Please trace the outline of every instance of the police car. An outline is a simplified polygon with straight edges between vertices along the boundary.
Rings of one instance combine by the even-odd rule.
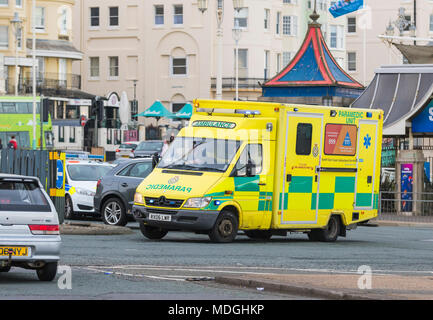
[[[65,218],[69,219],[73,218],[75,214],[94,214],[95,212],[93,204],[93,200],[96,190],[97,181],[107,173],[112,170],[115,165],[89,160],[66,160],[65,181]]]

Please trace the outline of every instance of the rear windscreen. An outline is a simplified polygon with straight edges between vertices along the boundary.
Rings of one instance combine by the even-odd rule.
[[[51,211],[48,201],[40,189],[38,184],[34,182],[1,181],[0,182],[0,211],[30,211],[47,212]]]

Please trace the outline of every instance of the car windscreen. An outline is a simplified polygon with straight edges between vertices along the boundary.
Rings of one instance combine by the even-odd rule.
[[[36,182],[27,182],[2,180],[0,183],[0,211],[23,211],[46,212],[50,212],[51,208],[48,201],[44,195]]]
[[[70,179],[74,181],[98,181],[98,179],[102,177],[112,170],[113,168],[112,166],[102,165],[95,165],[77,164],[72,165],[67,165],[67,168]]]
[[[137,147],[135,150],[136,151],[161,151],[161,150],[163,146],[163,142],[141,142]]]
[[[137,145],[135,144],[121,144],[119,147],[119,149],[132,149],[136,148]]]
[[[173,141],[160,162],[157,168],[203,171],[225,172],[231,163],[241,144],[241,141],[235,140],[206,138],[200,137],[178,137]]]

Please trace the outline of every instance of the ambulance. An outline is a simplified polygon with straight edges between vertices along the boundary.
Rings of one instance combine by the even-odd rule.
[[[144,236],[150,239],[161,239],[171,230],[184,230],[208,235],[212,242],[223,243],[233,241],[241,229],[251,239],[269,239],[272,235],[286,236],[288,232],[303,232],[313,241],[332,242],[360,223],[377,217],[378,210],[383,119],[383,110],[360,109],[254,102],[195,100],[193,115],[188,126],[181,130],[155,169],[137,188],[132,211]]]

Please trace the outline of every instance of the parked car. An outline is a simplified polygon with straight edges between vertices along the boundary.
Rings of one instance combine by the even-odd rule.
[[[146,158],[140,159],[129,159],[118,164],[115,168],[98,180],[97,184],[96,193],[94,197],[94,207],[96,212],[100,213],[104,223],[110,225],[123,226],[127,224],[128,218],[133,218],[131,211],[134,200],[134,195],[137,187],[145,177],[146,177],[153,171],[152,159]]]
[[[7,272],[13,267],[19,267],[36,270],[38,278],[42,281],[51,281],[55,278],[60,254],[61,239],[59,233],[59,222],[56,210],[51,200],[45,191],[38,178],[6,174],[0,174],[0,272]]]
[[[124,157],[125,158],[129,158],[131,154],[132,151],[137,147],[140,142],[138,141],[135,141],[131,142],[125,142],[119,145],[119,146],[116,150],[116,158]]]
[[[131,158],[152,158],[152,157],[156,152],[160,156],[164,145],[164,142],[160,140],[150,140],[148,141],[143,141],[139,144],[131,155]]]
[[[95,211],[93,207],[93,197],[95,195],[97,180],[109,172],[115,165],[106,163],[87,160],[67,160],[66,163],[65,192],[65,219],[72,219],[77,214],[95,214]]]

